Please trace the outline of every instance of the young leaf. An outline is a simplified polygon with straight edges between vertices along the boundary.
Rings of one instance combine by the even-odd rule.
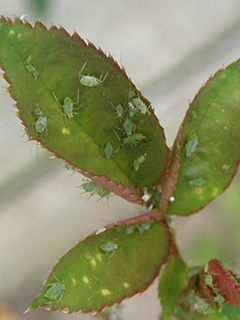
[[[173,193],[168,196],[168,203],[166,211],[172,214],[185,215],[198,211],[206,205],[218,195],[224,191],[231,182],[237,170],[240,156],[240,77],[240,59],[226,68],[218,71],[206,84],[200,91],[190,106],[177,137],[176,141],[180,146],[180,158],[178,150],[174,154],[172,160],[175,163],[174,168],[180,166],[180,170],[173,178],[170,173],[168,180],[175,182]]]
[[[17,18],[13,22],[2,17],[0,21],[0,63],[5,72],[5,77],[10,85],[9,92],[16,101],[19,112],[19,116],[26,128],[28,135],[40,142],[42,146],[53,152],[58,157],[63,159],[75,169],[101,185],[133,202],[141,202],[141,198],[143,189],[158,184],[165,172],[168,161],[168,152],[163,131],[149,103],[135,87],[111,56],[106,56],[100,49],[96,49],[91,43],[87,44],[75,33],[71,36],[62,28],[52,27],[48,30],[39,22],[33,27]],[[140,99],[147,107],[147,113],[138,111],[137,106],[131,122],[133,128],[128,130],[126,137],[126,119],[131,117],[134,106],[133,97]],[[134,160],[142,156],[146,159],[136,172],[133,167]],[[117,106],[122,106],[122,112],[117,114]],[[36,108],[42,111],[40,116],[35,113]]]
[[[81,242],[64,256],[52,271],[39,295],[32,303],[27,311],[40,307],[46,307],[52,310],[64,310],[68,312],[72,312],[80,310],[84,313],[93,311],[100,312],[104,307],[109,307],[116,303],[120,303],[123,299],[128,298],[139,292],[143,292],[153,281],[158,274],[161,266],[166,260],[169,253],[170,245],[170,241],[167,227],[161,219],[161,215],[157,213],[152,213],[112,225],[91,235]]]
[[[186,285],[187,277],[187,268],[183,260],[178,256],[173,256],[169,258],[169,259],[161,273],[159,285],[159,295],[162,305],[164,316],[164,320],[169,320],[171,315],[176,307]]]
[[[214,286],[220,295],[221,294],[225,299],[227,304],[240,307],[240,280],[238,277],[228,270],[224,268],[224,267],[220,261],[216,259],[212,259],[214,260],[209,261],[207,265],[207,271],[211,275],[213,284],[213,288]]]

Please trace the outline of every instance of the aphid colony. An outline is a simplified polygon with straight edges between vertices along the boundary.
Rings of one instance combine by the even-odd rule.
[[[140,144],[147,141],[147,138],[141,133],[135,132],[136,128],[133,118],[141,114],[144,115],[148,112],[148,108],[146,104],[142,101],[140,97],[137,97],[136,92],[129,88],[128,97],[128,102],[127,106],[122,106],[124,105],[119,104],[115,106],[112,104],[117,120],[119,118],[120,126],[115,128],[114,133],[116,134],[117,138],[121,143],[121,146],[129,148],[136,147]],[[134,160],[132,165],[134,170],[138,171],[147,158],[145,153]],[[106,158],[112,158],[110,157],[120,149],[115,150],[109,141],[104,148],[104,154]],[[119,133],[120,131],[124,136],[121,141]]]
[[[129,89],[127,107],[120,104],[115,106],[112,104],[116,117],[120,122],[120,127],[117,127],[114,132],[121,143],[121,147],[131,148],[132,147],[136,147],[140,144],[147,141],[147,140],[144,134],[136,132],[136,126],[133,120],[133,118],[139,115],[144,115],[148,112],[149,113],[148,107],[142,99],[138,96],[134,90]],[[79,105],[79,90],[78,88],[77,93],[76,103],[69,96],[65,97],[62,104],[60,102],[55,92],[52,92],[53,97],[61,109],[66,118],[70,119],[77,115],[79,110],[82,105]],[[86,66],[87,61],[83,66],[79,73],[79,81],[81,85],[89,88],[98,86],[103,84],[109,73],[100,76],[100,78],[90,75],[81,74]],[[43,111],[37,106],[33,111],[36,120],[35,125],[35,129],[38,134],[42,134],[46,131],[48,124],[47,117],[43,115]],[[114,148],[111,142],[107,142],[104,146],[102,151],[104,156],[109,160],[120,148],[114,150]],[[134,160],[132,165],[134,170],[138,171],[146,160],[146,154],[144,154],[139,156]],[[38,73],[34,67],[27,62],[25,69],[34,76],[35,81],[38,77]],[[120,130],[123,136],[122,141],[120,138],[116,130]]]
[[[220,294],[218,289],[217,289],[213,283],[213,278],[211,274],[207,271],[207,268],[206,268],[204,277],[205,275],[205,283],[211,290],[214,295],[214,301],[216,304],[219,310],[221,310],[225,302],[225,298]]]

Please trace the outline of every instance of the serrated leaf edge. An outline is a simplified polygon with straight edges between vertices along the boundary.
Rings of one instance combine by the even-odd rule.
[[[176,172],[177,174],[176,178],[175,176],[176,182],[174,186],[173,185],[173,190],[170,196],[168,196],[168,203],[166,206],[166,202],[165,198],[163,202],[164,206],[159,208],[163,210],[163,212],[167,213],[169,205],[169,200],[173,195],[174,197],[174,192],[177,186],[179,173],[181,169],[181,153],[182,151],[180,146],[182,138],[185,122],[188,115],[191,110],[191,106],[201,93],[202,90],[207,86],[210,81],[214,79],[214,77],[218,75],[221,71],[225,70],[240,61],[239,59],[238,59],[227,66],[223,68],[219,68],[214,74],[210,76],[206,82],[201,87],[190,104],[188,109],[185,114],[184,118],[180,126],[179,132],[178,133],[175,139],[174,146],[177,145],[179,146],[179,150],[176,154],[176,156],[180,158],[179,161],[179,170]],[[172,212],[168,214],[174,215],[187,216],[194,214],[200,211],[204,208],[211,202],[213,201],[227,189],[231,184],[238,171],[238,170],[240,163],[240,155],[236,164],[236,168],[231,177],[228,184],[223,188],[222,192],[214,196],[213,197],[211,201],[209,203],[205,204],[197,210],[196,211],[192,211],[188,213],[183,215],[179,214],[176,212],[172,213]],[[171,163],[174,162],[174,154],[171,160],[169,168],[171,168]],[[172,178],[171,177],[171,171],[167,176],[167,180]]]
[[[19,17],[15,16],[13,22],[9,17],[5,18],[2,14],[0,20],[5,20],[13,25],[17,21],[33,30],[39,27],[46,31],[50,31],[56,29],[62,32],[69,38],[73,40],[78,40],[86,46],[94,49],[101,54],[103,58],[111,60],[118,70],[123,73],[132,86],[139,92],[141,98],[142,98],[147,102],[150,107],[149,109],[152,111],[152,115],[157,122],[161,131],[165,142],[166,154],[166,165],[161,177],[152,186],[159,185],[166,173],[170,161],[169,158],[169,149],[166,142],[166,137],[163,128],[160,124],[158,119],[155,114],[150,102],[146,98],[142,96],[141,92],[137,89],[136,85],[132,82],[131,78],[127,75],[124,67],[120,67],[116,61],[111,54],[105,54],[99,46],[98,48],[90,41],[84,41],[75,30],[71,36],[62,26],[57,27],[53,23],[49,29],[42,23],[38,20],[35,20],[35,25],[33,26],[26,20],[22,21]],[[108,188],[106,184],[110,186],[110,181],[115,183],[112,189],[108,189],[113,192],[122,197],[126,200],[134,203],[143,205],[142,196],[143,192],[137,187],[135,191],[123,184],[120,184],[115,181],[111,180],[108,176],[97,176],[91,172],[75,166],[71,163],[62,157],[58,155],[49,148],[44,146],[44,145],[40,140],[35,137],[29,136],[38,142],[44,148],[66,163],[80,173],[91,179],[94,177],[94,181],[98,183],[102,186]],[[8,89],[11,89],[12,87],[11,81],[6,77],[6,71],[0,63],[1,68],[4,72],[3,77],[7,82],[9,86]],[[20,107],[17,100],[12,93],[9,92],[10,96],[17,103],[14,105],[20,112]],[[22,118],[18,115],[22,125],[28,130],[28,126],[27,126]],[[109,183],[106,183],[108,179]],[[101,182],[104,181],[104,184]]]
[[[166,263],[168,259],[172,240],[170,232],[167,224],[164,218],[164,214],[157,212],[151,212],[142,215],[125,220],[110,224],[105,227],[103,233],[109,230],[119,226],[123,226],[147,222],[147,221],[152,220],[161,221],[165,228],[169,237],[169,251],[166,256],[165,260],[161,265],[159,269],[151,280],[146,286],[143,290],[139,291],[140,290],[134,291],[132,295],[128,296],[124,296],[119,300],[114,302],[110,305],[104,305],[101,309],[97,309],[92,308],[88,310],[83,311],[82,307],[75,310],[70,310],[69,306],[65,305],[60,308],[51,309],[51,311],[62,311],[66,310],[69,314],[77,312],[81,312],[82,314],[93,313],[97,313],[121,303],[121,302],[147,290],[158,276],[162,268]],[[63,258],[70,252],[75,249],[78,245],[86,240],[90,237],[94,236],[98,234],[97,230],[87,236],[81,241],[74,246],[74,247],[67,251],[55,265],[52,269],[49,275],[43,284],[43,288],[47,283],[48,279],[50,278],[53,273],[55,268],[60,264]],[[31,308],[31,304],[24,313],[26,313],[30,311],[44,307],[48,307],[48,305],[39,306],[35,308]],[[40,292],[36,297],[32,302],[40,297]],[[41,292],[42,288],[40,291]]]

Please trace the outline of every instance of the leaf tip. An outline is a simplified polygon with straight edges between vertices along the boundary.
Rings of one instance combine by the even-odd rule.
[[[25,310],[23,314],[25,315],[26,314],[31,311],[35,309],[32,303],[31,304],[26,310]]]

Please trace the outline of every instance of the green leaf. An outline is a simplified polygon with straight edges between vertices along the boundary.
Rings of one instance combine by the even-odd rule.
[[[215,259],[213,259],[208,262],[206,269],[208,273],[207,275],[210,275],[212,279],[213,284],[212,288],[215,294],[215,296],[219,294],[222,295],[228,304],[231,305],[240,307],[240,278],[232,272],[226,269],[219,260]]]
[[[163,202],[166,211],[172,214],[183,215],[188,215],[198,211],[206,205],[225,190],[231,182],[238,168],[240,152],[240,59],[237,62],[233,63],[225,69],[219,70],[201,89],[191,104],[176,139],[176,143],[180,145],[180,158],[178,149],[177,147],[172,159],[175,168],[174,175],[169,174],[166,185],[174,186],[172,192],[167,198],[168,202]]]
[[[185,287],[187,279],[187,268],[183,260],[178,256],[172,256],[165,265],[160,277],[159,288],[159,296],[161,300],[164,316],[164,320],[169,320],[171,315],[176,307]]]
[[[91,43],[86,44],[75,32],[71,37],[63,28],[52,27],[49,31],[39,22],[33,27],[17,18],[14,23],[1,17],[0,22],[0,63],[5,71],[5,78],[10,84],[9,92],[16,99],[19,116],[26,128],[28,135],[40,142],[42,146],[53,152],[58,157],[63,159],[76,170],[103,186],[133,202],[141,202],[141,198],[144,188],[159,184],[165,172],[168,161],[168,149],[165,142],[165,136],[149,102],[144,98],[111,56],[106,56],[100,49],[96,49]],[[144,157],[144,162],[139,167],[134,166],[134,160]],[[41,115],[36,114],[36,109],[41,111]],[[125,119],[129,119],[127,127]]]
[[[69,313],[80,310],[84,313],[94,311],[99,312],[105,307],[109,307],[116,303],[120,303],[123,299],[128,298],[139,292],[143,292],[151,284],[158,274],[161,266],[166,261],[170,248],[170,243],[168,231],[166,225],[162,222],[160,213],[152,213],[112,225],[105,229],[101,229],[88,237],[66,254],[54,268],[39,295],[32,303],[27,311],[43,306],[52,310],[64,310]]]

